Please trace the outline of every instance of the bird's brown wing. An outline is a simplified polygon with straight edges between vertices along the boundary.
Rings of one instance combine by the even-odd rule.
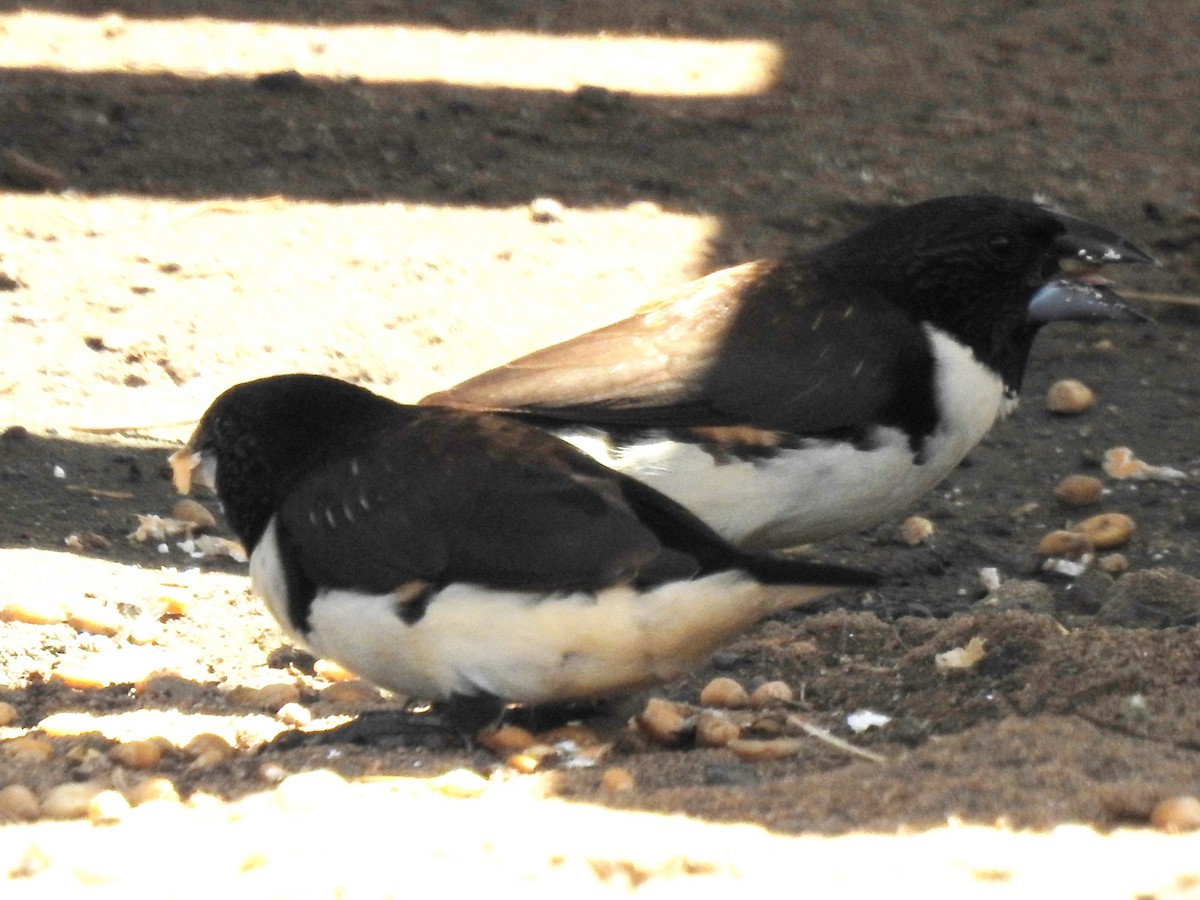
[[[421,404],[528,413],[547,418],[608,425],[695,427],[741,425],[806,434],[828,433],[877,416],[892,402],[902,374],[928,364],[928,346],[917,325],[878,298],[853,291],[836,293],[812,277],[802,262],[762,260],[723,270],[688,284],[626,319],[535,352],[425,398]]]

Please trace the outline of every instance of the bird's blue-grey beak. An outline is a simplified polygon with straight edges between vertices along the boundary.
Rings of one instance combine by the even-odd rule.
[[[1027,309],[1029,322],[1040,324],[1055,321],[1104,320],[1139,322],[1149,321],[1148,317],[1125,305],[1100,272],[1105,266],[1119,264],[1155,264],[1153,257],[1124,237],[1108,228],[1078,217],[1055,211],[1054,215],[1066,229],[1055,241],[1060,254],[1059,261],[1060,276],[1041,287],[1030,300]]]
[[[1116,292],[1106,285],[1090,283],[1062,277],[1050,282],[1037,291],[1031,299],[1027,308],[1028,319],[1032,322],[1045,323],[1056,321],[1106,320],[1141,322],[1150,321],[1148,317],[1121,302]]]
[[[1063,224],[1067,231],[1055,240],[1062,252],[1063,261],[1071,260],[1086,267],[1091,267],[1122,263],[1141,264],[1155,264],[1154,258],[1125,238],[1108,228],[1078,217],[1056,211],[1052,214]],[[1064,265],[1064,271],[1069,269],[1069,265]]]

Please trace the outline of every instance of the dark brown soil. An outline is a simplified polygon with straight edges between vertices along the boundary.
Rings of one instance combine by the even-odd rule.
[[[168,514],[174,501],[164,462],[212,397],[231,383],[275,371],[318,370],[408,401],[533,348],[621,316],[658,291],[723,265],[835,238],[891,204],[970,190],[1046,199],[1119,229],[1156,255],[1161,267],[1117,273],[1154,325],[1051,328],[1037,342],[1020,409],[913,511],[935,522],[936,536],[917,548],[900,542],[895,522],[815,548],[819,555],[884,571],[885,588],[766,623],[689,680],[655,693],[690,702],[713,675],[791,684],[807,719],[888,760],[871,763],[813,739],[787,760],[746,764],[724,749],[654,748],[630,739],[611,716],[597,727],[618,743],[603,767],[556,770],[546,790],[567,799],[761,825],[786,834],[937,828],[949,819],[1045,830],[1066,823],[1145,827],[1158,800],[1200,793],[1200,379],[1200,168],[1200,70],[1194,64],[1200,5],[1177,3],[1167,24],[1150,3],[904,4],[446,2],[132,3],[0,2],[0,60],[24,60],[0,79],[0,245],[0,603],[100,604],[124,617],[115,637],[96,636],[70,624],[0,623],[0,695],[18,714],[1,738],[32,732],[52,713],[160,710],[180,736],[224,728],[244,749],[211,768],[170,753],[156,770],[179,788],[234,800],[265,789],[264,763],[292,772],[328,766],[349,777],[492,770],[503,762],[488,751],[365,747],[259,749],[283,724],[231,700],[231,686],[291,682],[315,717],[360,710],[318,698],[325,681],[286,664],[277,630],[247,590],[242,565],[127,540],[139,514]],[[553,62],[552,42],[647,35],[685,40],[761,41],[779,60],[763,89],[730,96],[676,95],[679,72],[656,73],[653,48],[626,57],[651,74],[630,86],[625,64],[585,68],[553,86],[516,88],[483,77],[516,31],[547,38],[510,71],[529,78]],[[1127,513],[1137,524],[1123,576],[1046,574],[1033,550],[1045,532],[1100,510]],[[50,760],[0,754],[0,787],[21,782],[40,794],[59,782],[131,778],[107,759],[108,737],[55,736]],[[325,70],[350,27],[437,29],[429,41],[478,36],[437,68],[396,56]],[[83,665],[121,666],[146,649],[178,678],[76,691],[55,676]],[[1101,472],[1104,451],[1117,445],[1187,476],[1173,481],[1118,481]],[[1081,416],[1052,416],[1041,403],[1049,383],[1077,377],[1097,391],[1098,404]],[[193,601],[148,648],[131,646],[125,625],[153,616],[164,593]],[[1053,485],[1072,472],[1101,476],[1107,490],[1099,506],[1074,511],[1055,500]],[[933,658],[976,637],[987,639],[987,654],[974,669],[942,673]],[[629,769],[637,788],[617,793],[600,786],[605,765]],[[844,717],[867,708],[892,720],[855,736]],[[994,566],[1008,585],[985,602],[979,571]],[[246,41],[236,22],[270,25]]]

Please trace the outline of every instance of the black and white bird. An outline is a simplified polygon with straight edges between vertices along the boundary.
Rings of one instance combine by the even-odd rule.
[[[1153,262],[1148,254],[1105,227],[1036,204],[988,196],[952,196],[907,206],[832,244],[782,259],[756,261],[720,271],[684,286],[625,320],[545,348],[426,398],[421,403],[519,414],[678,501],[728,540],[752,550],[787,548],[866,527],[896,515],[949,474],[1000,418],[1014,407],[1033,340],[1044,323],[1067,320],[1145,320],[1120,303],[1099,273],[1109,264]]]
[[[320,375],[275,376],[234,386],[213,401],[185,447],[171,457],[177,488],[186,494],[195,482],[215,488],[227,519],[249,552],[251,582],[285,630],[319,654],[390,690],[430,701],[482,697],[507,702],[540,704],[617,695],[674,678],[705,661],[715,648],[769,614],[838,590],[873,585],[874,575],[843,567],[746,553],[729,545],[670,499],[602,465],[540,429],[504,417],[399,404],[356,386]]]

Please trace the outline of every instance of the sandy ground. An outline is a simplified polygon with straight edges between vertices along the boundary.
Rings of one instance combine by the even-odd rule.
[[[95,4],[46,1],[0,5],[0,575],[0,604],[20,621],[0,621],[0,751],[0,868],[12,896],[89,890],[188,897],[221,889],[285,896],[388,896],[430,879],[458,888],[518,882],[528,891],[675,893],[793,885],[824,897],[918,888],[935,895],[1030,896],[1064,883],[1085,897],[1200,896],[1198,838],[1152,829],[1151,813],[1165,798],[1200,795],[1200,557],[1197,286],[1200,281],[1200,77],[1193,63],[1200,3],[1176,4],[1169,28],[1148,3],[977,5],[961,12],[934,4],[680,4],[291,2],[270,13],[246,2]],[[241,379],[282,371],[324,371],[409,401],[515,355],[619,317],[659,291],[717,267],[834,238],[893,204],[964,190],[1043,198],[1116,227],[1157,255],[1160,267],[1119,273],[1155,325],[1048,330],[1035,349],[1022,408],[915,510],[937,526],[932,541],[906,546],[895,522],[815,548],[815,554],[884,571],[886,588],[770,621],[658,696],[692,704],[713,676],[790,685],[799,715],[876,759],[805,736],[779,712],[756,720],[757,735],[795,740],[786,759],[746,763],[729,750],[654,744],[611,715],[574,735],[606,748],[530,761],[449,746],[265,746],[275,736],[395,704],[359,682],[340,683],[284,642],[231,558],[196,558],[172,541],[130,542],[138,517],[172,510],[164,459],[219,390]],[[1095,512],[1123,512],[1138,526],[1110,574],[1045,574],[1034,549],[1044,533]],[[1089,383],[1099,403],[1079,417],[1052,416],[1042,406],[1048,384],[1069,376]],[[1103,454],[1120,445],[1185,477],[1133,482],[1105,475]],[[1092,508],[1065,508],[1051,492],[1061,477],[1099,476],[1106,493]],[[977,665],[945,673],[934,657],[984,638]],[[856,734],[846,717],[867,709],[889,720]],[[989,595],[978,572],[995,566],[1005,585]]]

